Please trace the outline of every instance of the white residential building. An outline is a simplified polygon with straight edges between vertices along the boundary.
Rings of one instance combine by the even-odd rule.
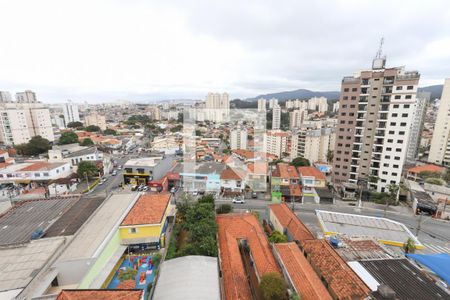
[[[281,107],[277,104],[276,103],[273,107],[272,116],[272,130],[276,130],[280,129],[281,125]]]
[[[33,162],[20,163],[12,164],[0,170],[0,182],[5,183],[19,182],[28,181],[47,181],[65,177],[69,176],[72,172],[70,167],[70,163],[66,162],[54,162],[37,161]]]
[[[432,139],[428,162],[437,164],[441,164],[446,166],[450,166],[450,78],[446,78],[445,81],[442,94],[440,101],[439,108]]]
[[[308,124],[304,124],[292,133],[290,157],[292,160],[298,157],[302,157],[308,159],[311,163],[318,162],[327,162],[327,153],[334,150],[335,140],[335,125],[331,123],[325,124],[322,126],[322,121],[316,121]]]
[[[97,126],[102,130],[104,130],[107,128],[106,125],[106,120],[105,116],[101,115],[96,112],[94,112],[86,116],[85,117],[85,125],[88,126],[92,126],[90,125]]]
[[[242,149],[247,149],[247,140],[248,136],[247,131],[245,128],[236,128],[230,131],[230,144],[231,150]]]
[[[291,112],[290,113],[290,128],[292,129],[300,127],[306,119],[307,117],[307,111],[298,109]]]
[[[333,112],[337,113],[339,109],[339,104],[340,106],[339,101],[335,102],[333,105],[333,109],[332,107]]]
[[[80,122],[80,120],[78,106],[77,104],[73,103],[69,100],[68,102],[63,105],[63,109],[64,119],[66,125],[72,122]]]
[[[283,153],[288,153],[288,147],[291,134],[287,132],[276,130],[268,131],[264,134],[263,148],[263,152],[264,152],[278,156],[279,158],[283,156]]]
[[[269,101],[269,108],[272,109],[273,109],[275,105],[278,105],[278,99],[274,98],[271,98]]]
[[[17,103],[36,103],[37,101],[36,95],[33,91],[29,90],[25,90],[27,91],[16,93],[16,99]]]
[[[327,112],[328,108],[327,98],[323,97],[314,97],[308,100],[308,109],[318,111],[323,113]]]
[[[261,98],[259,99],[258,100],[258,112],[265,112],[266,110],[266,100],[267,99]]]
[[[10,92],[6,91],[0,91],[0,103],[11,102],[12,102],[12,98]]]
[[[51,141],[55,140],[49,109],[43,107],[42,103],[23,103],[11,102],[0,104],[0,141],[6,145],[14,145],[26,143],[33,137],[39,135]]]
[[[418,92],[417,95],[417,100],[415,104],[414,103],[413,113],[410,132],[409,136],[406,160],[413,163],[418,153],[418,148],[419,148],[422,131],[424,118],[427,105],[428,101],[429,103],[431,93],[422,93]]]
[[[230,105],[229,96],[227,93],[210,93],[206,97],[205,104],[205,108],[207,120],[217,122],[221,122],[229,120],[230,109]]]

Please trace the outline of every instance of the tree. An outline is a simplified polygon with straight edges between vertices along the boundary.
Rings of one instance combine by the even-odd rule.
[[[442,179],[438,178],[426,178],[425,181],[427,183],[434,184],[432,185],[437,185],[441,186],[445,184],[444,183]]]
[[[137,270],[129,268],[129,269],[126,270],[119,273],[118,275],[118,279],[122,282],[126,280],[135,280],[137,274]]]
[[[214,196],[212,194],[208,194],[203,196],[198,200],[198,203],[208,203],[214,205],[215,201]]]
[[[184,114],[183,113],[179,113],[177,118],[177,122],[179,123],[183,123],[184,121]]]
[[[83,127],[83,123],[82,123],[78,121],[76,122],[69,122],[67,125],[68,128],[79,128]]]
[[[334,156],[334,152],[332,150],[328,150],[326,156],[327,162],[329,163],[333,161]]]
[[[279,273],[274,272],[270,272],[262,275],[259,287],[264,300],[288,300],[287,285],[285,281]]]
[[[300,157],[295,158],[290,164],[291,164],[291,165],[296,167],[297,169],[297,167],[306,166],[310,166],[310,163],[308,159]]]
[[[85,138],[85,140],[84,138],[80,144],[82,146],[87,146],[94,145],[94,143],[91,138]]]
[[[231,213],[233,211],[233,207],[229,204],[222,204],[216,209],[216,213],[219,214],[224,214]]]
[[[179,132],[183,130],[183,126],[182,125],[178,125],[173,127],[169,130],[172,132]]]
[[[419,176],[424,179],[431,178],[441,178],[442,175],[444,175],[440,172],[427,171],[423,171],[419,173]]]
[[[117,135],[117,131],[112,129],[109,129],[109,128],[103,131],[104,136],[105,135]]]
[[[59,144],[62,145],[76,143],[80,142],[76,133],[72,131],[68,131],[70,132],[66,132],[62,133],[60,138],[59,139]]]
[[[390,184],[387,186],[388,192],[389,204],[397,203],[398,199],[399,185],[394,184]]]
[[[79,178],[85,178],[87,174],[88,177],[92,177],[97,175],[99,171],[97,167],[93,162],[87,161],[81,161],[78,165],[77,174]]]
[[[87,126],[85,129],[86,131],[91,132],[97,132],[101,131],[100,127],[95,125],[89,125],[91,126]]]
[[[16,148],[18,154],[25,155],[38,155],[47,152],[51,147],[50,142],[46,139],[38,135],[31,138],[29,142],[26,144],[17,145],[15,148]]]
[[[288,241],[287,237],[279,231],[276,230],[272,232],[272,233],[269,237],[269,242],[272,243],[284,243]]]

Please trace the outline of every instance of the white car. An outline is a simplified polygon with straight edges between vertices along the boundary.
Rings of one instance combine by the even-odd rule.
[[[237,198],[234,198],[232,201],[232,203],[237,204],[245,204],[245,200]]]
[[[198,191],[193,191],[192,194],[194,196],[198,196]]]

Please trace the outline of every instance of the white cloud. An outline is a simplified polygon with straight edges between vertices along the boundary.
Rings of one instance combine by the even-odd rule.
[[[310,3],[302,1],[119,1],[58,1],[54,0],[24,1],[0,0],[0,34],[2,41],[0,48],[0,90],[34,89],[43,100],[63,101],[67,98],[96,101],[128,97],[146,99],[203,97],[209,90],[228,91],[233,97],[252,96],[261,93],[300,88],[321,89],[338,89],[341,77],[361,68],[368,67],[377,47],[379,38],[385,35],[389,66],[402,65],[421,71],[423,83],[436,82],[448,75],[450,44],[449,46],[450,10],[446,1],[433,1],[433,5],[422,1],[315,1]]]

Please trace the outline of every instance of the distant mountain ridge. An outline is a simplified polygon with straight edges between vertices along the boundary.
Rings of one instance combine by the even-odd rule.
[[[431,93],[430,100],[440,99],[441,95],[442,95],[443,85],[431,85],[433,86],[428,86],[419,88],[418,91],[423,92],[427,92]]]
[[[293,99],[308,99],[314,97],[325,97],[328,99],[339,99],[340,92],[336,91],[313,91],[306,89],[296,89],[298,90],[280,92],[276,93],[263,94],[253,98],[248,98],[244,100],[249,101],[255,101],[260,98],[270,99],[271,98],[276,98],[280,101],[283,101]]]

